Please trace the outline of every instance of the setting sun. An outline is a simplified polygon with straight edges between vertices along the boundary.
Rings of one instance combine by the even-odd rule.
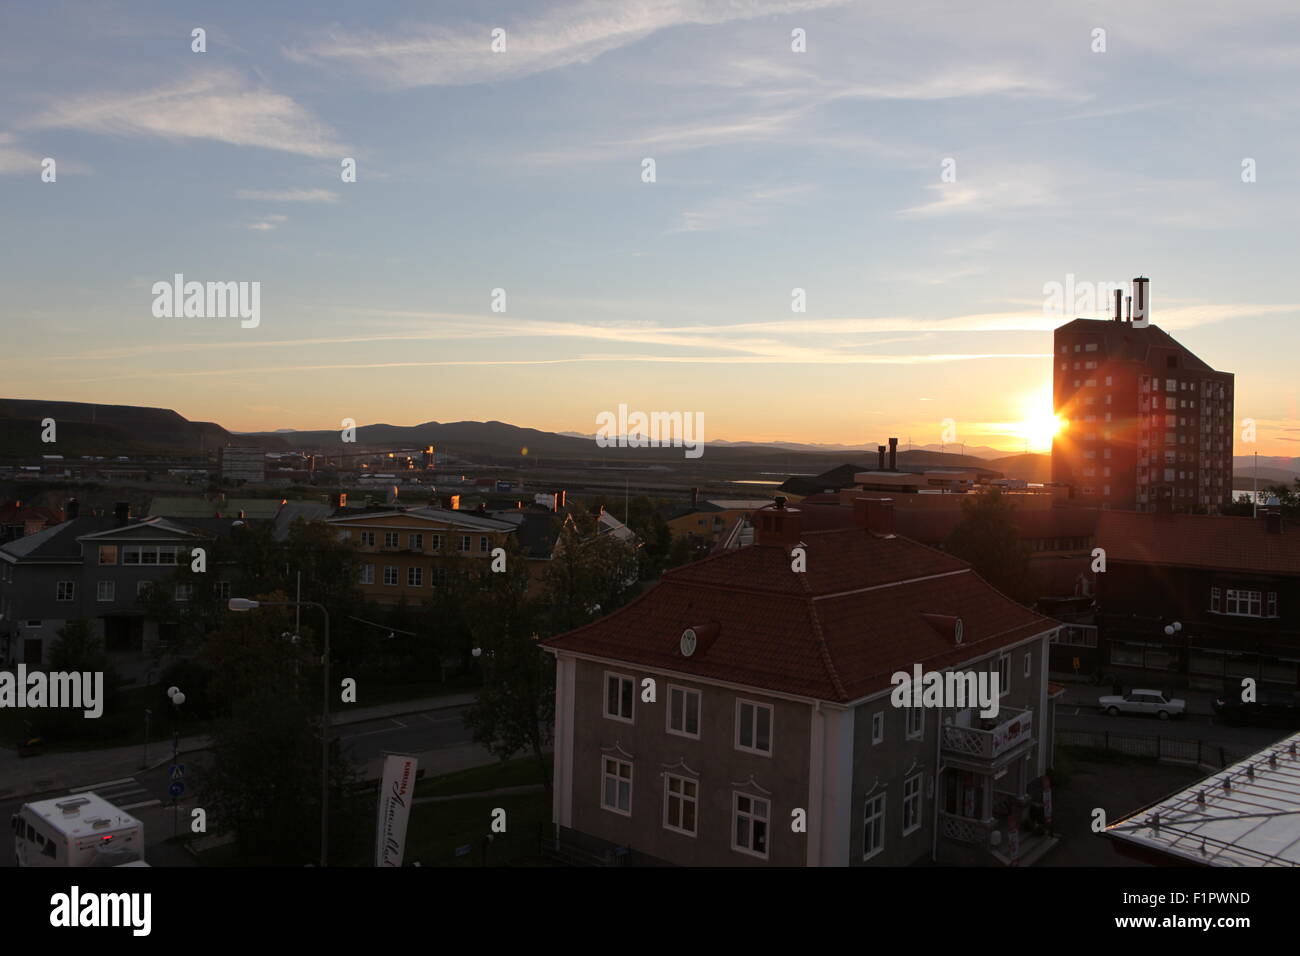
[[[1050,452],[1054,438],[1066,424],[1065,420],[1054,414],[1052,393],[1050,387],[1046,387],[1028,398],[1022,408],[1022,416],[1016,427],[1016,431],[1021,440],[1027,443],[1029,452]]]

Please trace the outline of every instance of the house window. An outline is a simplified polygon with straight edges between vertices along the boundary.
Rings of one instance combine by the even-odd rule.
[[[1228,589],[1226,594],[1225,611],[1228,615],[1261,617],[1261,592],[1252,590]]]
[[[470,549],[470,536],[460,536],[459,549],[462,552],[468,552]]]
[[[670,774],[665,774],[665,796],[664,827],[675,832],[693,836],[696,832],[698,781]]]
[[[1085,346],[1085,352],[1096,352],[1099,346],[1095,343],[1090,343]]]
[[[904,784],[903,809],[903,835],[907,835],[919,828],[921,823],[921,774],[916,774],[906,780]]]
[[[737,700],[737,725],[736,748],[745,751],[767,755],[771,755],[771,738],[772,708],[766,705],[744,700]]]
[[[137,581],[136,586],[136,593],[137,599],[146,596],[147,592],[152,586],[152,581]]]
[[[906,708],[905,731],[905,739],[915,739],[923,736],[924,726],[924,711],[919,707],[911,707]]]
[[[881,711],[872,715],[872,732],[871,741],[873,745],[883,742],[885,731],[885,713]]]
[[[387,586],[396,586],[398,583],[398,567],[394,566],[384,566],[383,575],[383,584]]]
[[[389,548],[396,548],[399,546],[400,532],[384,532],[384,547]]]
[[[231,592],[231,583],[226,581],[216,582],[216,593],[219,600],[226,601],[229,599]]]
[[[359,580],[361,584],[373,584],[375,579],[374,574],[374,566],[370,564],[363,564],[360,568],[360,578]]]
[[[59,581],[56,585],[56,600],[60,602],[72,602],[75,598],[75,581]]]
[[[418,551],[423,551],[423,535],[418,533],[413,533],[408,535],[408,546],[409,550]]]
[[[423,568],[419,567],[408,567],[407,587],[421,587],[423,583]]]
[[[442,535],[431,535],[430,551],[440,551],[441,549]]]
[[[359,533],[360,543],[364,546],[369,546],[373,547],[375,543],[375,536],[374,532],[368,531],[363,531]]]
[[[193,584],[176,584],[174,591],[174,599],[178,602],[187,602],[191,600],[193,591]]]
[[[766,859],[769,813],[769,802],[764,799],[737,792],[734,796],[734,830],[733,849]]]
[[[602,808],[630,816],[633,765],[629,762],[606,757],[603,762]]]
[[[479,547],[480,553],[486,553],[489,549],[489,538],[485,536],[480,536],[479,541]]]
[[[167,565],[169,566],[177,564],[177,548],[160,546],[157,550],[157,563],[160,565]]]
[[[115,598],[115,582],[111,581],[99,581],[97,584],[97,601],[102,602],[112,602]]]
[[[116,546],[108,545],[101,545],[98,549],[98,563],[101,565],[117,565],[118,550]]]
[[[884,837],[885,794],[881,793],[866,800],[864,814],[864,837],[863,860],[869,859],[877,854],[883,849]]]
[[[633,722],[634,710],[634,682],[632,677],[606,672],[606,694],[604,715],[609,718],[629,722]]]
[[[998,668],[1000,691],[1000,696],[1004,696],[1010,692],[1010,655],[1002,655],[998,661]]]
[[[669,685],[668,732],[674,734],[695,738],[699,738],[699,722],[701,698],[700,692]]]
[[[1024,667],[1023,676],[1030,679],[1032,670],[1032,653],[1028,652],[1024,656]],[[1107,495],[1109,492],[1107,489]]]
[[[1278,617],[1277,604],[1277,592],[1267,592],[1267,617],[1274,618]]]
[[[1113,383],[1112,376],[1105,376],[1105,385],[1110,387]]]

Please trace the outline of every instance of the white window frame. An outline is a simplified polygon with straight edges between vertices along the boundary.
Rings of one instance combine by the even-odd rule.
[[[479,549],[480,553],[487,553],[489,550],[489,536],[479,536]]]
[[[735,730],[734,741],[735,749],[748,753],[771,757],[774,743],[774,706],[756,701],[737,697],[735,709]],[[751,738],[756,746],[758,739],[758,714],[760,708],[766,709],[769,715],[768,722],[768,750],[763,750],[756,747],[743,745],[741,741],[742,713],[745,705],[753,707],[751,726]]]
[[[1024,671],[1023,676],[1027,679],[1031,677],[1032,671],[1032,652],[1026,652],[1024,655]]]
[[[634,773],[634,766],[632,762],[615,757],[602,755],[602,772],[600,776],[600,804],[602,809],[628,817],[632,816],[632,808]],[[627,809],[618,806],[619,784],[625,779],[627,784]],[[606,782],[612,778],[615,782],[614,793],[615,805],[606,804]],[[628,771],[626,779],[617,771],[622,767],[626,767]],[[610,764],[614,764],[614,772],[610,773]]]
[[[383,586],[399,586],[399,566],[385,565],[383,568]],[[392,581],[389,580],[391,571]]]
[[[923,774],[919,773],[905,779],[903,789],[902,835],[906,836],[919,830],[923,821]],[[909,803],[914,805],[914,822],[909,828],[907,825],[909,810]]]
[[[699,824],[699,782],[697,778],[668,773],[664,773],[664,810],[663,827],[669,831],[694,838],[697,836]],[[686,803],[691,803],[694,807],[693,819],[694,830],[672,824],[670,810],[674,797],[679,805],[679,817],[684,820],[684,811]],[[671,787],[673,781],[680,782],[681,788],[678,793],[673,793]],[[688,796],[686,790],[688,785],[694,788],[694,796]]]
[[[375,543],[375,533],[372,531],[360,531],[358,534],[359,543],[363,546],[373,547]]]
[[[423,587],[423,568],[419,566],[408,566],[407,587]]]
[[[70,603],[76,601],[76,593],[75,580],[61,580],[56,582],[56,602],[63,603]]]
[[[400,547],[400,532],[394,531],[384,531],[384,548],[396,548]]]
[[[471,536],[467,535],[461,535],[459,542],[459,551],[467,553],[470,551],[470,546]]]
[[[1002,654],[998,660],[998,670],[1000,682],[1000,697],[1004,697],[1010,693],[1011,673],[1010,654]]]
[[[666,713],[666,732],[670,734],[696,740],[700,739],[700,730],[702,718],[702,692],[679,685],[669,684],[667,688],[668,696],[668,705],[665,709]],[[688,709],[688,701],[691,696],[696,697],[696,729],[693,733],[686,729]],[[674,693],[681,693],[681,729],[674,729],[673,722],[677,710],[674,700]]]
[[[769,798],[757,796],[747,792],[733,791],[733,811],[731,823],[731,846],[734,851],[764,860],[768,859],[772,832],[771,821],[771,802]],[[749,820],[748,836],[751,847],[741,846],[737,841],[737,825],[742,816]],[[751,848],[754,842],[755,822],[764,823],[764,848],[761,852]],[[750,801],[750,808],[747,812],[740,809],[740,801],[743,797]],[[764,815],[760,816],[756,809],[756,803],[762,803],[765,807]]]
[[[904,737],[905,741],[923,740],[925,727],[924,714],[924,708],[913,706],[905,708]]]
[[[101,580],[97,582],[97,594],[96,598],[97,602],[110,603],[115,600],[115,582],[111,580]]]
[[[174,588],[173,597],[176,602],[185,603],[191,601],[193,594],[193,584],[177,583]]]
[[[423,551],[423,533],[410,533],[408,536],[408,550],[417,551]]]
[[[866,799],[864,804],[863,831],[863,861],[871,859],[883,851],[885,844],[885,827],[886,793],[882,792]],[[874,830],[878,837],[876,846],[872,849],[868,849],[868,840],[873,831],[873,822],[875,823]],[[878,805],[874,811],[872,805]]]
[[[885,734],[885,711],[876,711],[872,716],[872,720],[871,729],[872,729],[871,742],[873,746],[883,742]]]
[[[631,724],[635,723],[636,695],[636,682],[633,676],[616,672],[604,671],[602,712],[605,718]],[[619,697],[620,711],[623,697],[622,691],[623,681],[627,682],[631,688],[630,698],[631,714],[625,718],[621,713],[609,713],[609,692],[611,679],[617,679],[619,683]]]
[[[360,575],[359,584],[369,584],[373,585],[375,582],[374,564],[365,563],[360,566]]]

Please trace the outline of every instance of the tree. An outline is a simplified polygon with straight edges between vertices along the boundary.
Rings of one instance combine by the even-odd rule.
[[[1029,553],[1022,541],[1014,521],[1014,504],[998,487],[968,495],[962,504],[963,517],[945,542],[945,550],[969,563],[985,580],[1008,596],[1023,603],[1033,599],[1033,586],[1030,580]]]
[[[308,635],[293,641],[291,608],[266,607],[250,614],[230,615],[204,648],[203,660],[212,669],[211,692],[224,716],[213,729],[213,759],[206,783],[207,798],[218,826],[235,830],[241,853],[247,861],[308,861],[318,858],[321,778],[320,682]],[[331,742],[329,767],[331,852],[339,859],[355,852],[358,777],[336,739]],[[282,592],[263,596],[266,601],[284,600]]]
[[[483,668],[484,680],[475,704],[466,712],[465,721],[475,740],[503,761],[524,750],[532,753],[547,791],[551,790],[551,779],[546,766],[544,752],[551,739],[554,720],[554,662],[537,644],[542,616],[537,602],[527,596],[528,572],[523,561],[507,562],[506,572],[479,571],[477,587],[466,593],[467,615]]]
[[[564,520],[544,576],[544,591],[551,610],[553,634],[570,630],[622,605],[633,592],[638,577],[637,556],[631,547],[611,535],[598,533],[595,516],[575,508]]]
[[[120,696],[121,678],[113,667],[102,642],[93,632],[87,620],[71,620],[61,627],[51,647],[49,661],[49,672],[103,674],[102,707],[104,716],[115,715]],[[83,717],[83,708],[59,708],[39,711],[39,715],[34,722],[44,736],[56,737],[68,733]],[[89,722],[96,730],[102,717]]]

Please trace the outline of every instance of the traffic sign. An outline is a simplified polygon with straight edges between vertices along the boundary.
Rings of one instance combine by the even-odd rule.
[[[172,764],[170,767],[170,779],[174,781],[183,780],[185,776],[185,765],[181,764]]]
[[[178,798],[184,794],[186,788],[183,781],[178,780],[173,782],[169,785],[169,793],[171,797]]]

